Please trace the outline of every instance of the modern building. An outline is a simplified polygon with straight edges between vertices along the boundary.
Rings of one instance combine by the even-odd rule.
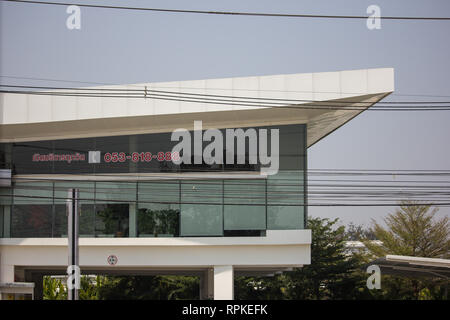
[[[80,266],[82,274],[175,274],[201,276],[201,298],[233,299],[233,280],[236,275],[269,275],[310,264],[311,231],[304,228],[307,218],[307,149],[394,90],[393,68],[249,77],[63,89],[40,88],[30,89],[13,88],[0,96],[0,160],[3,177],[0,184],[0,295],[12,298],[11,292],[27,294],[34,290],[34,298],[42,297],[42,275],[65,274],[68,262],[66,200],[69,188],[79,188],[81,205],[80,226]],[[172,141],[173,131],[187,133],[191,137],[192,161],[174,162],[173,157],[187,155],[187,148],[175,155],[173,147],[182,141]],[[224,139],[214,153],[206,153],[210,144],[222,134]],[[223,164],[208,161],[208,156],[234,160]],[[278,161],[273,171],[267,169],[274,164],[275,155]],[[197,160],[197,149],[204,157]]]

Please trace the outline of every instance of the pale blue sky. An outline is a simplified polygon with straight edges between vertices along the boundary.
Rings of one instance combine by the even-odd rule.
[[[0,7],[0,75],[114,83],[132,83],[242,76],[329,71],[382,67],[395,67],[395,79],[396,93],[387,100],[415,100],[419,98],[401,95],[420,94],[450,96],[450,43],[449,39],[450,21],[383,21],[381,30],[367,30],[365,20],[298,19],[158,13],[81,8],[81,30],[68,30],[65,25],[66,18],[65,7],[7,3],[1,2]],[[309,168],[390,169],[450,169],[449,155],[450,111],[434,112],[365,112],[309,149]],[[366,8],[371,4],[380,5],[382,15],[397,16],[450,16],[450,0],[409,0],[383,1],[379,0],[241,1],[98,1],[90,0],[81,2],[127,6],[210,10],[349,15],[366,15]],[[358,208],[310,208],[310,214],[331,217],[340,217],[344,222],[369,223],[371,218],[379,220],[393,208]],[[55,82],[38,82],[3,78],[1,83],[55,85]],[[440,215],[449,214],[449,209],[443,208]]]

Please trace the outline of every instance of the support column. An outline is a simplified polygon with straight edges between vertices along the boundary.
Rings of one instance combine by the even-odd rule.
[[[214,300],[234,300],[234,275],[233,266],[229,265],[224,265],[220,266],[214,266]]]
[[[0,283],[11,283],[15,282],[14,265],[1,264],[0,267]]]
[[[201,275],[200,280],[200,299],[203,300],[210,300],[214,299],[214,270],[211,268],[209,268]]]

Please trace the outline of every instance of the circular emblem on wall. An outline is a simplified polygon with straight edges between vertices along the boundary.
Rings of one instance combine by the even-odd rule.
[[[107,261],[109,265],[116,265],[118,261],[118,260],[117,256],[113,255],[109,255],[111,256],[108,256]]]

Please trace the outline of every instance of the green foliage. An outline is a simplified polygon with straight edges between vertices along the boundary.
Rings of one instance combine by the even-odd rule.
[[[138,218],[139,234],[150,234],[156,237],[159,235],[164,234],[179,235],[179,210],[168,209],[164,210],[139,209],[138,214]]]
[[[438,220],[434,219],[437,209],[431,209],[430,205],[422,206],[417,206],[415,202],[404,201],[394,213],[389,214],[385,220],[386,228],[373,221],[374,226],[372,230],[378,240],[382,241],[382,245],[374,244],[369,241],[365,241],[365,244],[374,257],[381,257],[389,254],[424,257],[441,258],[450,258],[450,222],[448,216]]]
[[[98,300],[98,288],[102,286],[101,285],[103,277],[101,276],[91,277],[85,276],[81,276],[80,282],[79,299],[82,300]]]
[[[346,228],[345,233],[345,238],[349,241],[360,241],[364,239],[369,240],[376,240],[376,237],[372,230],[361,225],[355,225],[354,223],[350,222]]]
[[[348,255],[345,248],[345,228],[336,226],[337,220],[310,218],[307,227],[312,230],[311,264],[271,278],[256,278],[252,277],[238,278],[235,290],[237,299],[346,299],[369,298],[372,296],[365,287],[366,275],[360,270],[361,262],[357,256]]]
[[[393,254],[448,258],[449,250],[449,217],[438,220],[433,219],[436,211],[427,206],[410,206],[408,202],[403,202],[395,213],[388,215],[385,221],[386,228],[375,222],[372,229],[366,229],[361,226],[350,225],[347,229],[337,224],[338,220],[312,218],[308,220],[307,228],[312,230],[311,264],[291,271],[269,277],[235,277],[235,299],[267,300],[284,299],[445,299],[448,282],[437,281],[433,279],[411,279],[382,275],[381,290],[367,290],[366,283],[368,275],[365,271],[365,267],[373,258]],[[153,299],[199,299],[199,281],[198,277],[176,276],[100,276],[95,278],[82,276],[81,282],[80,299]],[[154,211],[144,209],[139,211],[138,218],[146,233],[157,235],[163,233],[177,233],[179,212],[175,210]],[[44,299],[67,299],[65,286],[59,279],[44,277]],[[345,247],[345,240],[364,240],[368,249],[350,253]],[[368,240],[381,240],[383,245],[375,244]]]
[[[61,278],[56,278],[48,276],[43,276],[43,300],[67,300],[67,288],[65,280]],[[83,275],[80,279],[80,285],[79,296],[80,300],[97,300],[98,298],[97,289],[101,283],[102,277],[98,276],[93,278],[89,276]]]
[[[99,288],[98,293],[99,299],[108,300],[171,300],[194,299],[199,299],[199,279],[195,277],[177,276],[119,276],[117,277],[106,277],[105,280]]]
[[[44,276],[43,279],[43,299],[46,300],[67,300],[67,294],[66,287],[63,283],[61,279],[48,276]]]
[[[106,204],[102,210],[98,210],[96,214],[97,219],[95,229],[96,233],[100,232],[106,234],[112,234],[117,237],[121,237],[128,236],[128,219],[129,213],[128,204]]]
[[[449,258],[450,248],[450,229],[449,218],[435,219],[437,208],[433,209],[428,205],[416,205],[417,203],[409,201],[403,201],[395,212],[388,215],[385,220],[386,228],[382,226],[374,221],[372,231],[376,237],[382,244],[372,243],[366,239],[364,242],[368,250],[368,258],[372,259],[385,256],[389,254],[411,256],[438,258]],[[387,275],[382,275],[382,290],[375,295],[381,299],[444,299],[446,287],[449,282],[436,279],[412,279],[395,277]]]

